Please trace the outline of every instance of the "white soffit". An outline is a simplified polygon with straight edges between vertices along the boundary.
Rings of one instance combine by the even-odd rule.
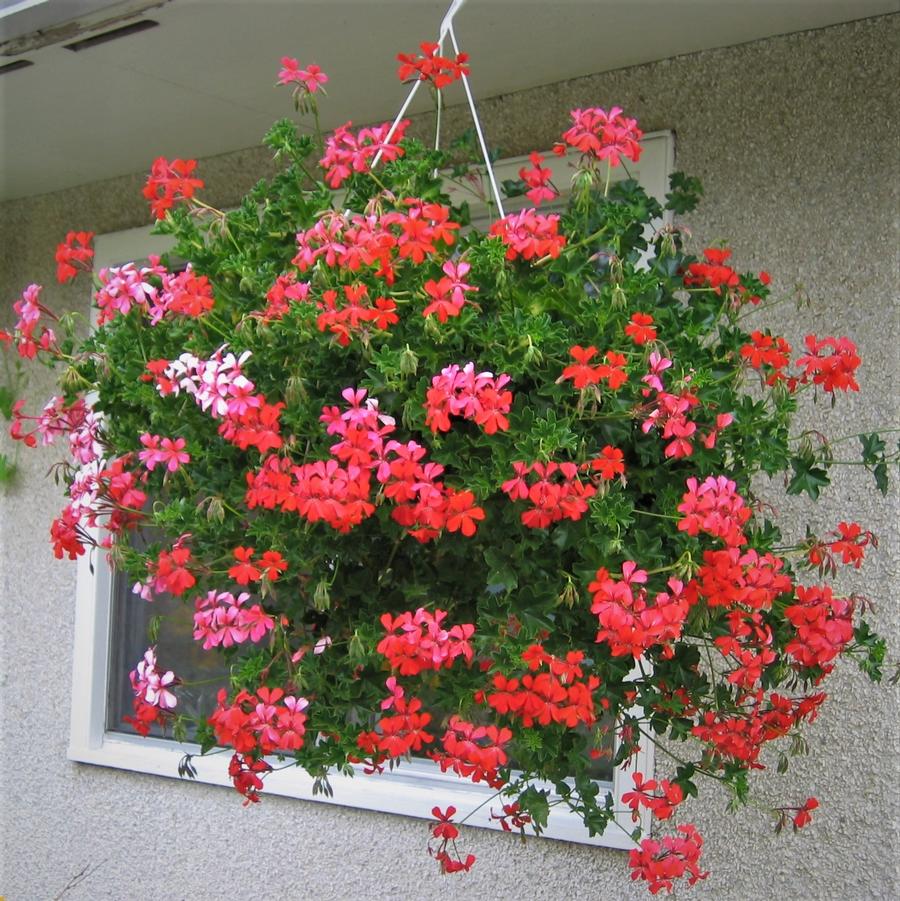
[[[43,193],[147,169],[154,156],[202,157],[256,145],[273,120],[291,113],[288,89],[273,89],[281,55],[319,64],[329,75],[328,96],[322,103],[323,124],[328,128],[350,119],[360,123],[392,117],[408,90],[396,80],[396,52],[412,52],[421,41],[433,39],[448,2],[431,0],[173,0],[109,2],[105,0],[0,0],[0,45],[13,55],[0,56],[0,66],[26,59],[33,65],[0,75],[0,201]],[[477,97],[488,97],[578,76],[900,10],[898,0],[468,0],[454,23],[462,48],[471,55],[471,82]],[[147,18],[159,26],[75,53],[64,44]],[[29,51],[11,40],[40,45],[49,33],[63,41]],[[429,109],[428,93],[422,91],[411,111]],[[458,84],[447,91],[449,103],[463,102]]]

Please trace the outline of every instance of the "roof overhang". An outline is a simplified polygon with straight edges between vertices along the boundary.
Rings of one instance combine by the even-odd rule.
[[[0,75],[0,200],[23,197],[142,170],[157,156],[202,157],[257,145],[272,121],[291,112],[287,91],[272,89],[281,55],[319,64],[329,74],[328,97],[322,106],[324,126],[391,118],[408,90],[395,78],[395,54],[434,38],[449,0],[124,0],[0,0],[0,66],[25,60],[32,63]],[[896,0],[468,0],[454,22],[460,43],[473,59],[471,81],[477,97],[488,97],[597,72],[896,11]],[[121,37],[72,51],[70,44],[125,27]],[[430,100],[423,90],[412,111],[428,109]],[[127,27],[148,20],[159,24],[142,30]],[[463,96],[455,85],[447,101],[460,102]]]

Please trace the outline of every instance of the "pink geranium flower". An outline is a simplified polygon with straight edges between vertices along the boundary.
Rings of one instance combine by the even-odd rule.
[[[281,60],[282,67],[278,74],[278,85],[284,85],[293,84],[302,85],[309,94],[314,93],[330,80],[317,64],[310,64],[304,69],[300,68],[297,59],[285,56]]]

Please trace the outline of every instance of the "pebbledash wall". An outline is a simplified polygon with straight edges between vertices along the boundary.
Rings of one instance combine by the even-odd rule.
[[[75,567],[52,559],[46,527],[61,506],[61,494],[44,475],[54,455],[41,451],[20,454],[23,476],[16,488],[0,497],[0,623],[2,894],[10,901],[69,899],[219,899],[492,898],[584,899],[646,897],[646,889],[628,885],[625,853],[534,838],[526,847],[504,835],[471,829],[463,844],[480,858],[470,875],[441,878],[426,854],[424,821],[273,797],[248,810],[231,790],[71,763],[67,758]],[[862,351],[861,395],[840,398],[827,429],[836,436],[898,423],[900,320],[898,309],[897,213],[900,158],[896,81],[900,16],[890,16],[703,53],[546,86],[485,101],[480,106],[490,140],[510,155],[551,147],[574,107],[619,104],[647,130],[675,128],[678,167],[703,178],[708,199],[689,222],[696,250],[722,238],[733,244],[740,270],[767,268],[782,292],[801,282],[814,304],[809,310],[786,304],[765,315],[796,344],[807,331],[852,335]],[[752,807],[728,817],[723,796],[713,790],[684,809],[706,837],[705,862],[713,875],[683,896],[722,901],[769,897],[865,899],[895,898],[900,890],[898,833],[900,718],[895,688],[871,686],[852,665],[844,665],[831,683],[832,696],[809,735],[812,754],[794,762],[788,775],[755,780],[764,797],[797,803],[813,793],[823,803],[813,826],[796,835],[774,836],[765,811]],[[43,283],[51,305],[84,309],[84,286],[58,288],[53,279],[53,249],[69,227],[105,233],[146,223],[148,210],[140,195],[143,174],[0,205],[0,293],[5,308],[31,280]],[[882,544],[859,574],[849,573],[842,586],[872,596],[879,627],[900,651],[897,592],[900,582],[897,488],[883,500],[859,467],[848,467],[810,515],[821,530],[852,514],[878,534]],[[202,161],[206,198],[228,206],[267,168],[265,151],[246,150]],[[777,483],[760,487],[798,533],[809,506],[782,498]],[[34,366],[29,394],[36,401],[52,393],[51,381]],[[449,116],[449,129],[466,124],[461,112]]]

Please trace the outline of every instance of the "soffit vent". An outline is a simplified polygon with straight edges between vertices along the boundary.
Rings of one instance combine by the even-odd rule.
[[[21,60],[3,65],[0,65],[0,75],[2,75],[34,65],[30,60]]]
[[[159,23],[148,19],[136,22],[64,45],[65,49],[75,52],[79,52],[106,43],[148,30],[157,27]]]
[[[172,0],[123,0],[117,3],[104,3],[92,11],[66,21],[60,21],[61,15],[53,21],[42,23],[39,28],[25,32],[16,29],[15,17],[0,18],[0,56],[16,56],[56,45],[80,44],[83,40],[100,31],[99,37],[119,31],[119,26],[127,26],[131,24],[141,24],[141,20],[135,21],[138,17],[152,9],[156,9],[166,6]],[[59,11],[64,15],[66,8],[65,2],[58,2]],[[2,0],[0,0],[0,12],[2,12]],[[33,9],[42,9],[39,5]]]

